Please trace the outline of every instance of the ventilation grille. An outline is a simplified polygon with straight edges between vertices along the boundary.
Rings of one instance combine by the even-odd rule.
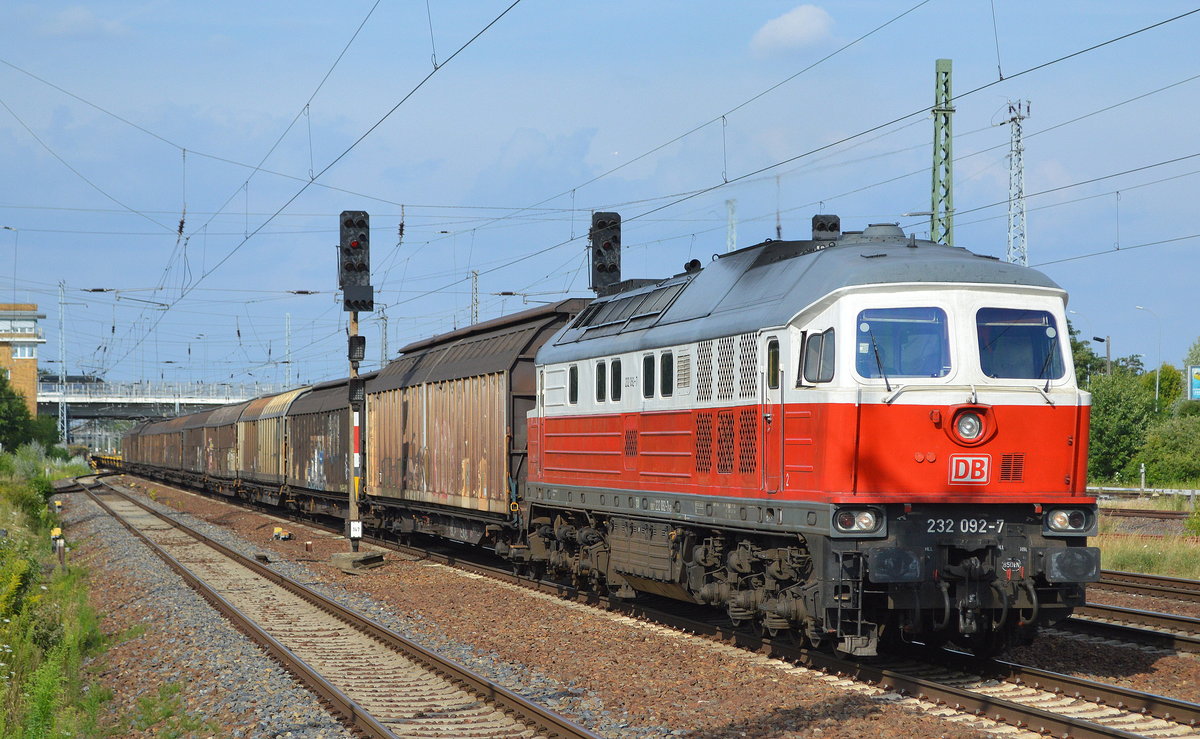
[[[637,441],[638,433],[636,429],[627,429],[624,433],[624,457],[635,457],[637,454]]]
[[[736,337],[725,337],[718,340],[717,373],[717,400],[732,400],[734,396],[736,367],[735,362]]]
[[[1007,482],[1022,482],[1025,454],[1003,454],[1001,461],[1000,480]]]
[[[712,340],[699,343],[697,349],[697,401],[711,401],[713,393]]]
[[[718,412],[717,454],[717,472],[721,474],[728,474],[732,473],[734,466],[735,412],[731,410]]]
[[[740,473],[745,474],[755,473],[757,466],[757,448],[758,412],[754,409],[744,409],[739,412],[739,450],[738,469]]]
[[[739,349],[739,395],[741,399],[753,399],[757,397],[758,389],[757,346],[757,336],[751,332],[738,337]]]
[[[691,383],[691,355],[687,354],[680,354],[677,359],[676,366],[676,387],[680,389],[685,389],[690,387]]]
[[[695,439],[695,456],[697,472],[704,473],[709,473],[712,467],[713,421],[713,413],[698,413],[695,418],[696,428]]]

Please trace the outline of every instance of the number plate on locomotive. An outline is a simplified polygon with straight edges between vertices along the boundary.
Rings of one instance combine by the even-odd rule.
[[[980,517],[959,517],[957,518],[931,518],[926,521],[926,534],[1001,534],[1005,524],[1005,520]]]

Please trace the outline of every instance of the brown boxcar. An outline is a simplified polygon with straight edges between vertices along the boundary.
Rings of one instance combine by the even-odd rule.
[[[237,431],[237,421],[243,411],[253,400],[237,404],[224,406],[213,410],[205,425],[205,440],[206,470],[209,476],[225,479],[234,479],[240,476],[241,466],[238,458]]]
[[[242,412],[237,424],[242,479],[273,485],[282,485],[285,473],[285,414],[292,401],[307,390],[306,387],[253,400]]]
[[[210,409],[191,414],[185,417],[185,421],[182,428],[182,448],[181,453],[182,469],[188,472],[202,474],[206,472],[205,437],[205,431],[204,426],[210,415],[217,409]]]
[[[518,481],[524,478],[526,458],[526,413],[532,408],[536,389],[533,361],[537,348],[589,301],[572,299],[518,313],[406,346],[402,357],[381,370],[367,385],[367,422],[370,428],[367,451],[366,492],[379,498],[452,507],[485,514],[509,515]]]
[[[345,379],[314,386],[294,399],[287,411],[287,437],[286,482],[290,487],[347,494],[350,471],[349,445],[350,441],[350,424],[347,383]]]

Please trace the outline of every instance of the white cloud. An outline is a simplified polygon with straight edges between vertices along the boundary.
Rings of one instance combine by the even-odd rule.
[[[41,27],[42,34],[53,36],[84,37],[116,36],[128,33],[127,27],[118,21],[98,17],[90,8],[80,5],[74,5],[61,10],[46,21]]]
[[[832,17],[823,9],[814,5],[801,5],[784,14],[767,22],[755,34],[750,44],[752,50],[760,56],[764,56],[813,44],[829,37],[833,23]]]

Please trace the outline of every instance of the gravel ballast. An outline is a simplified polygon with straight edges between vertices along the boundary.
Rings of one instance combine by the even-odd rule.
[[[348,548],[340,537],[166,487],[130,481],[135,490],[156,499],[159,509],[191,514],[183,519],[206,535],[249,555],[267,553],[273,568],[331,596],[401,634],[563,714],[605,737],[850,737],[986,737],[980,729],[1001,730],[1007,737],[1022,734],[988,722],[978,722],[954,713],[738,649],[442,566],[387,551],[385,567],[350,576],[328,564],[330,555]],[[276,525],[291,530],[295,537],[287,542],[271,538]],[[230,713],[209,713],[224,726]]]

